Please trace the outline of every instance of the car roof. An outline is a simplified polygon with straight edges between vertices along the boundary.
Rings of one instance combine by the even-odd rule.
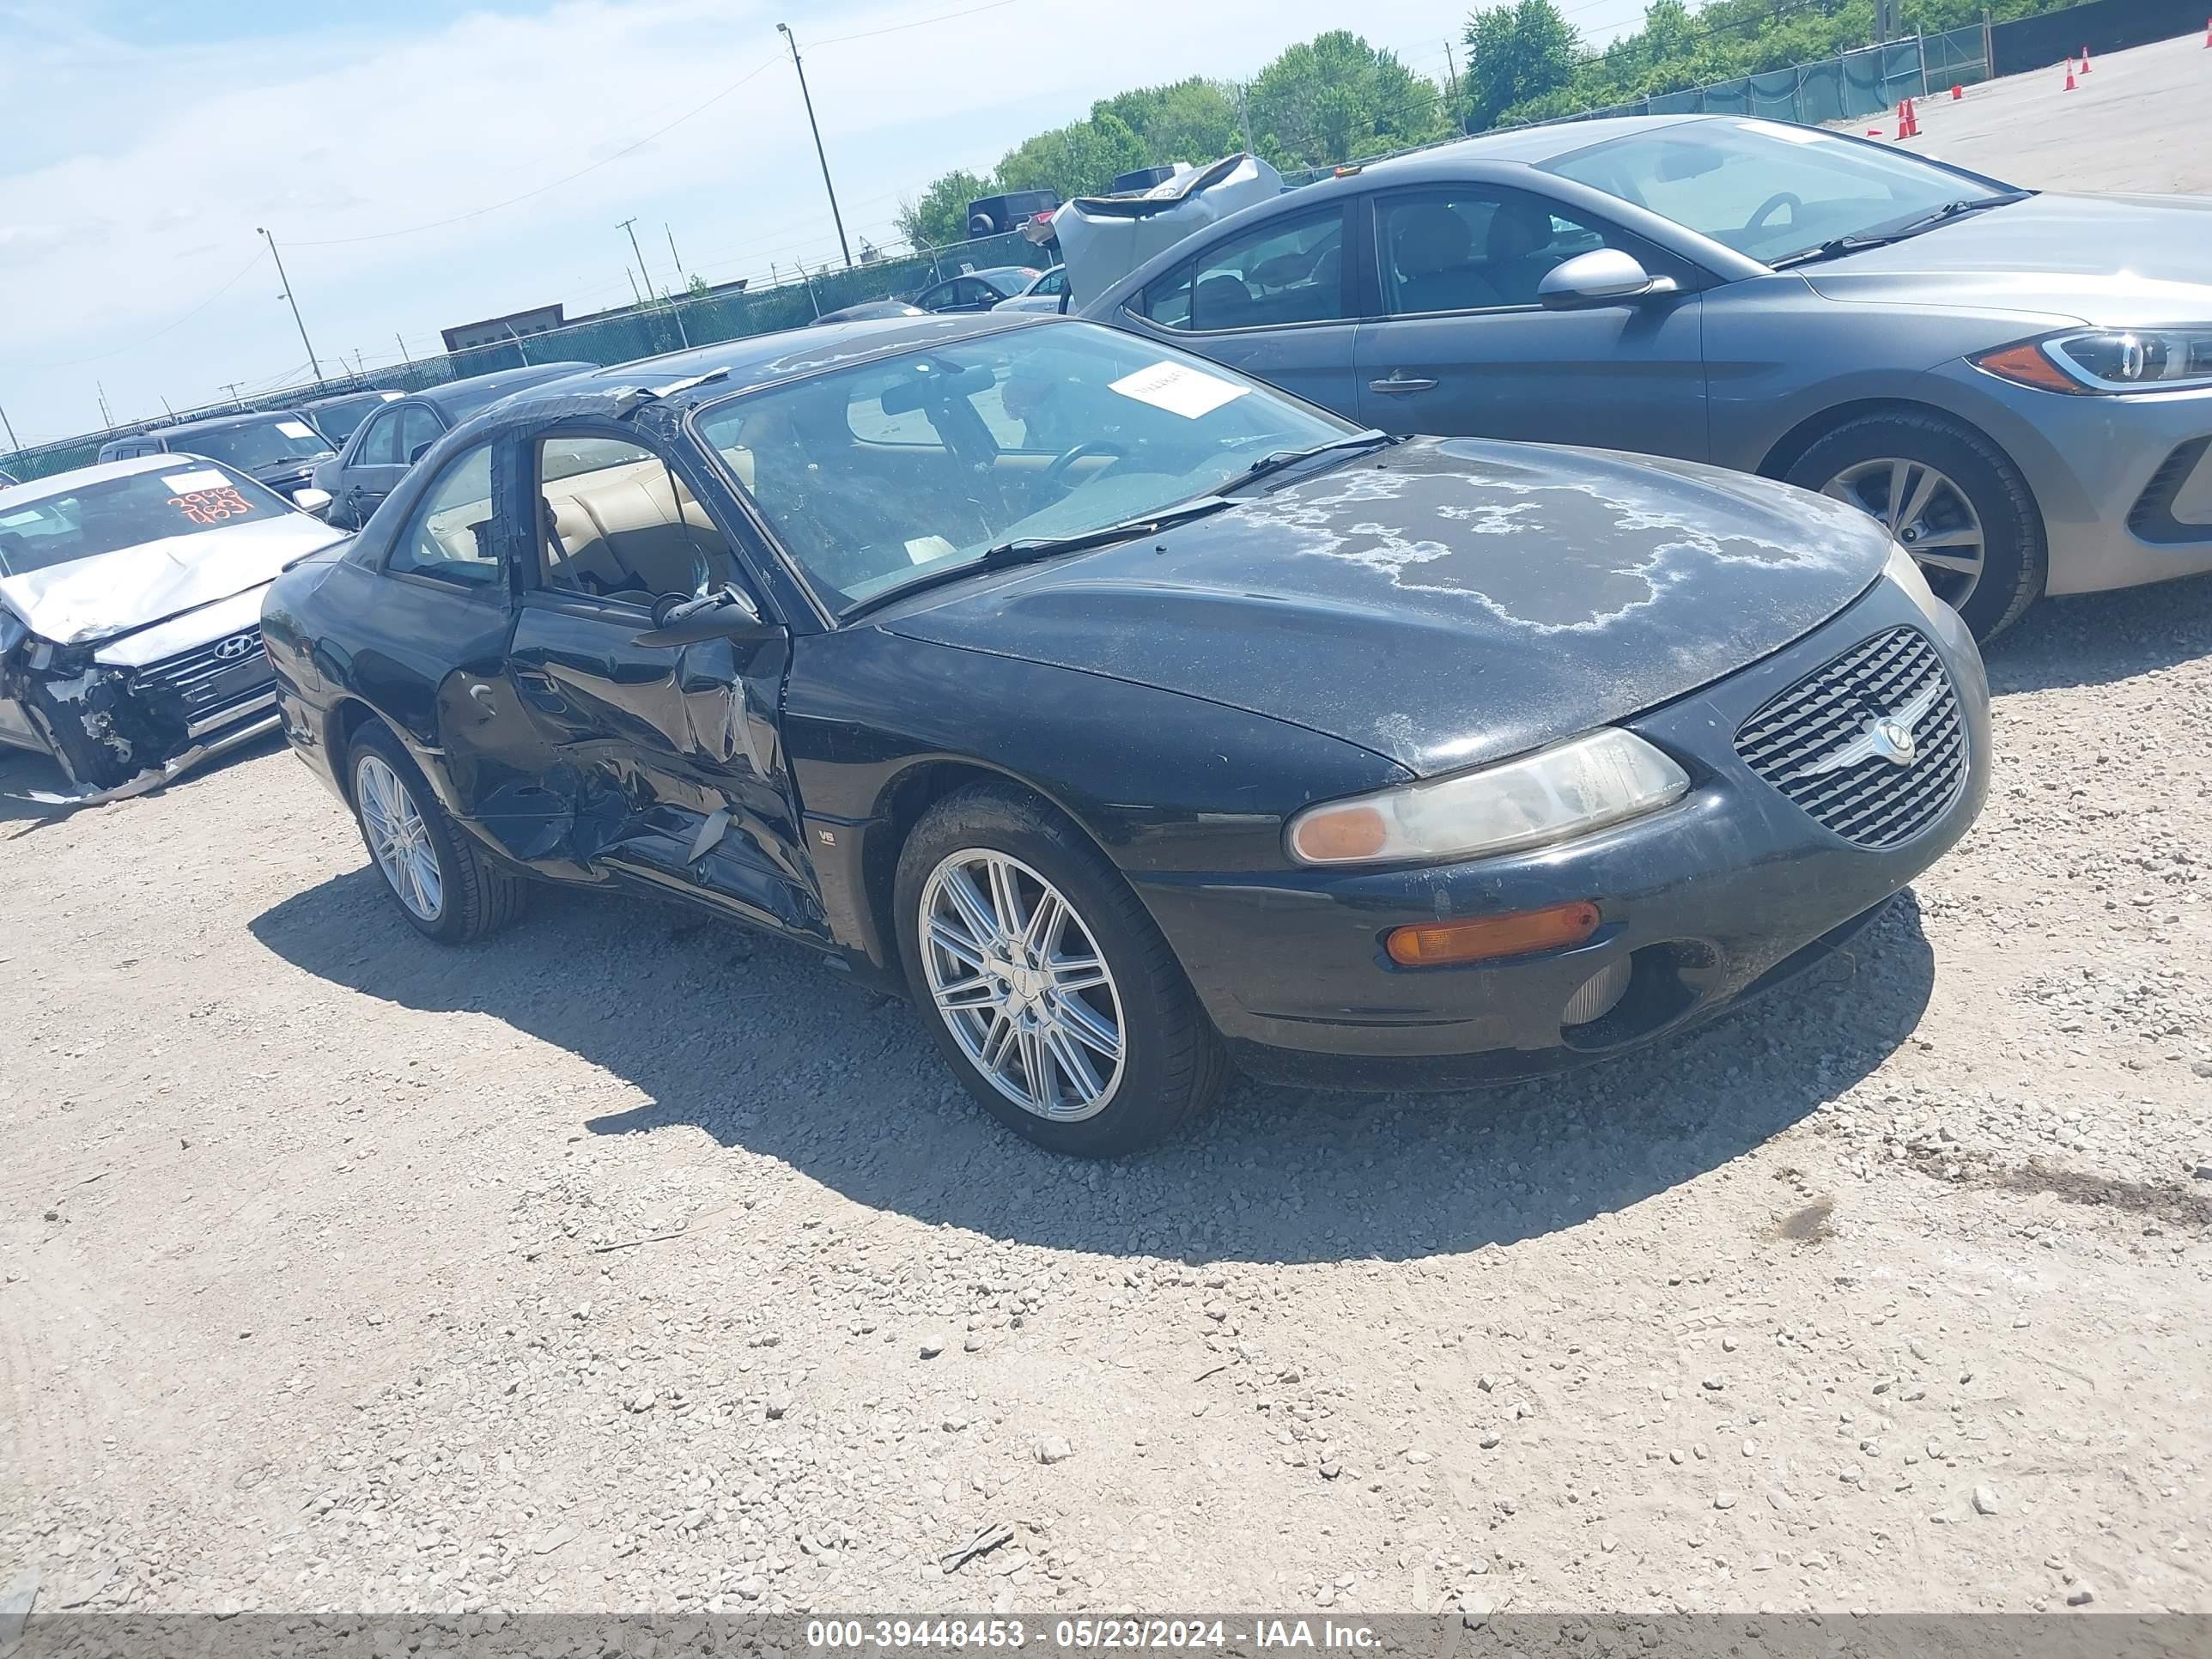
[[[298,419],[301,411],[295,406],[273,410],[246,411],[216,416],[205,417],[150,429],[139,436],[143,439],[167,441],[181,434],[208,432],[284,419]]]
[[[1535,166],[1611,140],[1692,122],[1725,120],[1728,117],[1685,114],[1607,118],[1526,126],[1488,133],[1370,164],[1361,171],[1369,174],[1387,173],[1392,179],[1450,174],[1467,161],[1504,161]]]
[[[547,400],[569,394],[597,402],[623,388],[663,385],[723,370],[723,377],[676,396],[679,403],[712,400],[727,394],[898,351],[938,345],[1054,320],[1042,313],[982,313],[826,322],[597,368],[535,389]]]
[[[579,361],[526,366],[449,381],[410,393],[409,398],[444,407],[454,404],[477,404],[501,396],[510,390],[520,390],[597,369],[598,365]]]
[[[314,410],[368,398],[392,400],[405,395],[400,388],[362,388],[355,391],[309,400],[298,406],[304,410]]]
[[[12,507],[66,494],[77,489],[117,478],[178,467],[178,457],[167,454],[155,454],[96,464],[40,477],[10,487],[0,486],[0,500]]]

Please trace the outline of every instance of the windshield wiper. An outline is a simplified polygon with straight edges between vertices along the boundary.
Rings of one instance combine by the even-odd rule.
[[[1813,248],[1770,261],[1770,268],[1778,270],[1898,242],[1936,228],[1966,214],[2015,203],[2035,192],[2021,191],[1982,198],[1954,200],[1895,228],[1838,237]]]
[[[924,588],[946,581],[1123,542],[1200,518],[1235,505],[1220,495],[1206,495],[1115,524],[1063,537],[1014,538],[988,547],[975,558],[918,574],[913,579],[859,601],[839,614],[847,619]]]
[[[1251,464],[1241,477],[1225,487],[1252,483],[1310,459],[1340,449],[1380,447],[1402,441],[1402,438],[1371,428],[1306,447],[1274,452]]]

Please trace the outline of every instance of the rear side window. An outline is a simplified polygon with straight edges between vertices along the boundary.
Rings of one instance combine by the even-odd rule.
[[[354,464],[365,466],[398,465],[402,460],[398,447],[399,419],[403,410],[391,410],[376,416],[364,434],[354,459]]]
[[[491,446],[489,441],[475,445],[449,462],[427,494],[417,503],[404,530],[394,541],[386,568],[391,573],[416,574],[469,587],[492,587],[501,576],[493,521]]]
[[[1139,307],[1141,314],[1159,325],[1205,332],[1345,319],[1343,246],[1344,210],[1340,206],[1279,218],[1221,242],[1146,288]]]

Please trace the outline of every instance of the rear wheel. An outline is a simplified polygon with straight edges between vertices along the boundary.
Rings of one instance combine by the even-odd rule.
[[[386,728],[371,725],[356,736],[350,752],[351,795],[365,844],[402,913],[417,931],[442,943],[461,943],[483,936],[507,922],[520,909],[523,880],[491,863],[447,814],[404,748]]]
[[[1115,868],[1048,804],[1015,788],[981,785],[946,798],[925,814],[903,847],[894,887],[898,932],[908,979],[946,1060],[982,1105],[1018,1133],[1054,1152],[1109,1157],[1146,1148],[1167,1138],[1218,1097],[1227,1075],[1222,1045],[1162,935]]]
[[[2044,589],[2047,550],[2042,520],[2026,482],[2007,456],[1981,434],[1939,416],[1900,413],[1871,416],[1850,422],[1818,441],[1788,472],[1787,481],[1827,495],[1875,517],[1916,561],[1936,597],[1956,610],[1977,638],[1986,641],[2012,624]]]

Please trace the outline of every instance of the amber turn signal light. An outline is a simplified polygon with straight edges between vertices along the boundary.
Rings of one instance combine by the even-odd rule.
[[[1600,912],[1595,903],[1582,900],[1527,912],[1401,927],[1386,936],[1386,951],[1395,963],[1410,967],[1450,964],[1508,957],[1578,944],[1589,939],[1600,926]]]
[[[1980,355],[1971,360],[1984,370],[2022,386],[2064,393],[2081,393],[2086,388],[2052,362],[2039,344],[2030,341]]]

